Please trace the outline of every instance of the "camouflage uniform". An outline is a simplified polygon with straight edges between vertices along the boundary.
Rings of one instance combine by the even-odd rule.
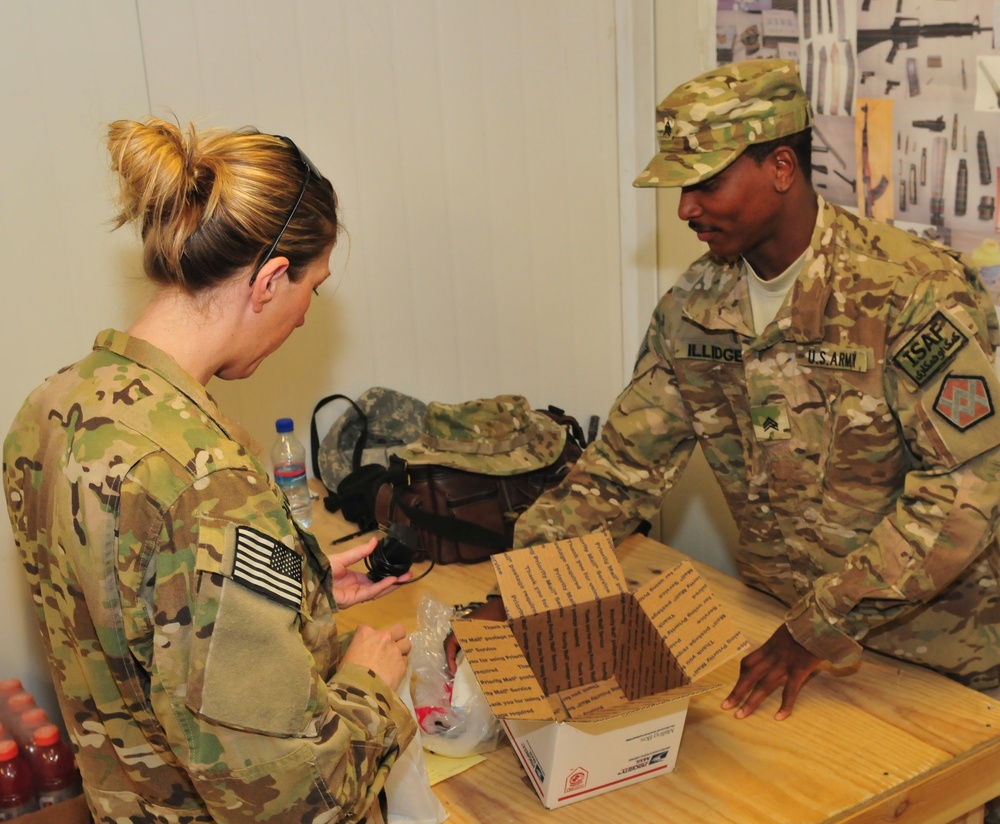
[[[342,639],[338,639],[329,563],[311,534],[296,527],[281,495],[253,453],[252,439],[222,416],[211,397],[167,356],[144,342],[110,330],[98,336],[93,354],[49,379],[24,404],[4,444],[4,484],[14,533],[33,595],[64,719],[74,744],[90,808],[98,822],[360,821],[376,798],[395,759],[415,733],[415,722],[393,691],[371,671],[351,664],[338,668]]]
[[[699,442],[741,532],[736,564],[744,580],[789,604],[785,622],[796,640],[815,654],[840,666],[853,664],[864,646],[939,670],[981,690],[1000,684],[1000,551],[994,534],[1000,515],[1000,417],[994,413],[1000,389],[992,361],[998,338],[996,314],[976,273],[964,267],[958,255],[879,223],[855,217],[819,198],[818,216],[800,275],[774,320],[759,335],[755,334],[743,263],[702,256],[657,306],[630,383],[614,404],[600,439],[589,447],[562,485],[541,497],[516,525],[516,546],[607,528],[620,539],[642,518],[652,519]],[[716,132],[686,126],[676,107],[661,106],[661,152],[636,184],[690,185],[725,167],[739,155],[721,150],[745,125],[716,124]],[[691,112],[706,112],[697,78],[674,93]],[[738,88],[753,88],[755,66],[719,69]],[[799,90],[782,97],[796,113],[803,95],[795,77],[777,81]],[[805,127],[779,107],[777,122],[786,135]],[[734,102],[710,82],[707,99]],[[785,61],[755,61],[776,75]],[[755,121],[752,134],[763,140],[774,136]],[[684,164],[670,161],[672,151],[687,155]],[[751,101],[747,105],[752,120],[762,108]]]

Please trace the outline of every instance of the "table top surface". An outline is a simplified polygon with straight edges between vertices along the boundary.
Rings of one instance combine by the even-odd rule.
[[[486,761],[433,787],[454,824],[602,821],[611,824],[649,820],[681,824],[849,822],[949,822],[1000,793],[1000,703],[927,670],[866,651],[861,666],[849,672],[820,671],[801,692],[792,715],[782,723],[772,720],[780,700],[773,694],[755,714],[739,721],[719,706],[738,675],[738,658],[723,665],[711,675],[723,688],[692,698],[674,772],[555,810],[546,810],[533,792],[509,744],[503,743]],[[344,631],[366,622],[379,627],[396,621],[415,631],[420,600],[428,593],[447,605],[481,600],[495,581],[491,563],[436,566],[424,580],[399,588],[377,600],[345,609],[338,621]],[[757,646],[770,636],[786,610],[779,602],[700,562],[692,561],[744,634]],[[650,539],[634,536],[620,546],[617,554],[631,586],[643,582],[688,556]],[[330,541],[351,532],[354,527],[318,507],[312,530],[331,553],[363,540],[358,538],[332,547]],[[638,812],[655,808],[656,818],[636,818]],[[429,565],[415,564],[416,575]]]

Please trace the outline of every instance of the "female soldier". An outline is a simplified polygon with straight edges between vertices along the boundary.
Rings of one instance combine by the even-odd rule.
[[[76,749],[88,804],[97,822],[342,821],[378,820],[376,799],[392,764],[414,734],[416,724],[393,692],[403,678],[410,646],[402,625],[380,631],[361,626],[348,645],[337,642],[336,609],[378,596],[398,580],[390,577],[374,585],[346,568],[368,554],[375,542],[328,559],[293,520],[285,501],[257,457],[258,448],[242,429],[223,416],[204,387],[211,377],[245,378],[303,322],[312,293],[329,275],[329,258],[339,230],[334,189],[291,140],[246,130],[197,132],[152,119],[110,124],[108,146],[120,187],[118,226],[133,222],[144,240],[144,270],[159,289],[129,331],[101,331],[90,355],[44,382],[25,402],[4,444],[4,484],[16,541],[30,583],[64,720]]]

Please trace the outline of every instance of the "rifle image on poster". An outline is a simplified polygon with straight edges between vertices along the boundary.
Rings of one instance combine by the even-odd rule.
[[[984,27],[980,25],[980,19],[977,15],[971,23],[955,23],[921,24],[918,18],[897,16],[889,28],[879,29],[858,29],[857,34],[857,49],[859,53],[887,41],[892,41],[892,46],[886,59],[886,63],[892,63],[900,49],[912,49],[918,46],[921,38],[970,37],[983,32],[992,31],[992,27]]]
[[[862,132],[862,181],[863,185],[865,217],[872,218],[875,202],[884,194],[888,187],[889,181],[883,174],[878,184],[872,188],[871,171],[869,157],[868,130],[868,104],[861,106],[864,117]]]

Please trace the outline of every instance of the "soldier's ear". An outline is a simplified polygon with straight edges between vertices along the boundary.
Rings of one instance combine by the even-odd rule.
[[[790,189],[794,181],[799,168],[797,158],[793,149],[788,146],[780,146],[771,153],[768,159],[772,165],[774,173],[774,184],[777,191],[784,192]]]

